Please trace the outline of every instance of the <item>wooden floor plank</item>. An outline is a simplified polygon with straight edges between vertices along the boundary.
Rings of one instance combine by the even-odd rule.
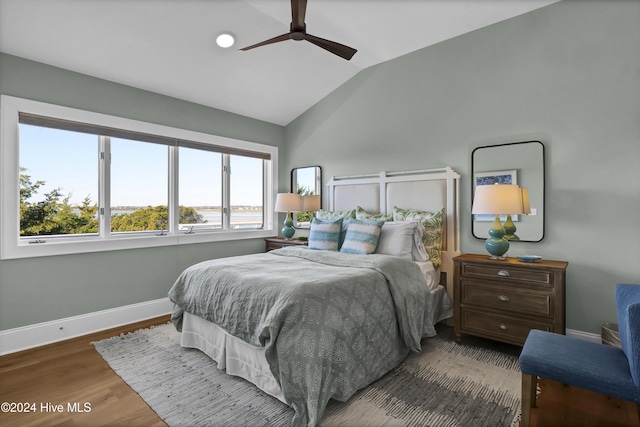
[[[31,402],[37,404],[36,413],[0,413],[0,425],[28,427],[75,426],[89,427],[93,426],[162,427],[167,426],[157,415],[120,377],[116,375],[92,346],[91,342],[169,322],[168,315],[150,320],[0,357],[0,402]],[[531,410],[532,425],[538,427],[597,427],[606,426],[617,427],[640,426],[634,404],[547,380],[540,379],[541,392],[538,397],[538,407]],[[67,405],[77,403],[82,407],[86,401],[90,404],[90,412],[69,413]],[[64,413],[42,412],[40,404],[64,405]]]

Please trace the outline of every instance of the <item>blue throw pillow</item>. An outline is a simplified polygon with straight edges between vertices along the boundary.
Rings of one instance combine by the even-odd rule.
[[[339,248],[340,236],[342,228],[343,218],[328,220],[313,218],[310,227],[310,232],[308,242],[308,249],[329,250],[337,251]]]
[[[375,252],[378,242],[382,225],[384,224],[384,221],[358,220],[351,219],[349,222],[345,238],[339,252],[343,252],[359,254],[371,254]]]

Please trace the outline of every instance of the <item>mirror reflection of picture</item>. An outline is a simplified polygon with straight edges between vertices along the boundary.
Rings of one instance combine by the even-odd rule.
[[[499,184],[503,185],[508,184],[517,184],[517,169],[511,170],[496,171],[482,172],[476,172],[474,175],[474,193],[475,191],[475,187],[483,185],[490,185]],[[488,214],[473,214],[473,221],[488,222],[492,222],[494,219],[494,215]],[[519,221],[519,215],[511,215],[512,221]],[[506,221],[507,215],[499,215],[500,219],[502,222]]]

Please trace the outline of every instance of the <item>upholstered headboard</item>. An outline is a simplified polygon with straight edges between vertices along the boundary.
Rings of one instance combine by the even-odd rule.
[[[453,263],[452,258],[460,254],[459,195],[459,174],[449,167],[438,169],[398,172],[381,172],[373,174],[346,176],[332,176],[328,183],[328,206],[331,211],[349,210],[359,206],[370,212],[390,214],[395,206],[405,209],[412,209],[426,211],[436,211],[444,207],[446,216],[441,270],[446,276],[446,286],[449,296],[453,299]]]

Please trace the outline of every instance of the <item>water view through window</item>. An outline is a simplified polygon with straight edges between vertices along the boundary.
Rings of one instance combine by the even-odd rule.
[[[264,159],[225,154],[213,151],[116,138],[102,138],[97,135],[26,124],[20,124],[20,195],[21,237],[79,234],[99,234],[101,204],[100,191],[107,191],[110,210],[110,233],[125,233],[169,230],[170,149],[178,150],[178,232],[214,231],[224,229],[262,229],[264,224],[263,209],[263,181]],[[109,184],[100,183],[100,160],[109,159]],[[223,213],[225,185],[228,189],[229,216]],[[224,178],[224,170],[230,170],[227,184]]]
[[[262,191],[255,191],[263,189],[263,160],[259,159],[235,155],[230,155],[230,199],[231,211],[230,220],[232,228],[262,228],[264,223],[262,205]]]

